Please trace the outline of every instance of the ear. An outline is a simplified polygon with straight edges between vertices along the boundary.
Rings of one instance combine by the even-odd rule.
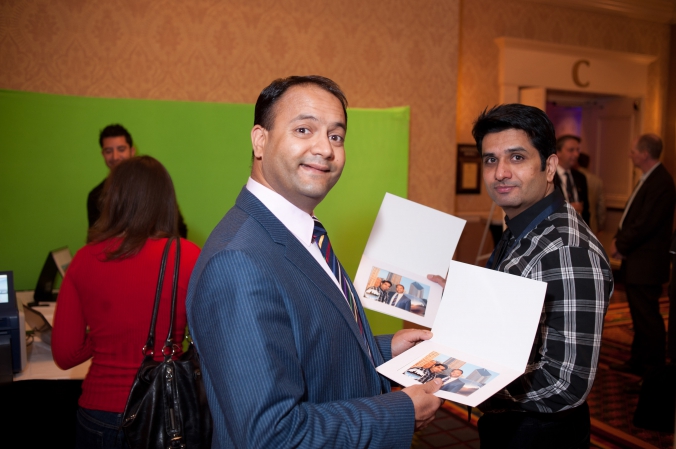
[[[547,182],[549,183],[553,182],[555,173],[556,173],[556,169],[558,164],[558,156],[555,154],[551,154],[546,161],[545,171],[546,171]]]
[[[262,159],[263,156],[268,135],[268,131],[260,125],[255,125],[251,131],[251,137],[252,147],[255,159]]]
[[[133,145],[130,151],[131,151],[131,157],[134,157],[136,154],[136,149]]]

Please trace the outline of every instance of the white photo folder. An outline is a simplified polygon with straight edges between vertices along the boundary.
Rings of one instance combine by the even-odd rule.
[[[444,275],[447,271],[466,221],[456,217],[391,194],[386,193],[375,221],[353,283],[364,307],[373,310],[431,328],[441,300],[443,288],[427,279],[427,274],[437,274]],[[395,298],[397,304],[379,302],[376,287],[384,278],[393,282],[389,294],[396,293],[396,284],[401,284],[404,288],[404,296]]]
[[[377,368],[380,373],[405,387],[418,384],[431,365],[441,363],[447,367],[435,375],[445,382],[436,396],[471,406],[476,406],[503,388],[519,376],[524,373],[533,344],[543,306],[547,284],[542,282],[455,261],[451,261],[443,297],[432,328],[433,338],[419,344]]]

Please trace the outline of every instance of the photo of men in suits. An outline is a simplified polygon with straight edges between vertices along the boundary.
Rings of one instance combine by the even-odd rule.
[[[673,226],[673,218],[676,201],[676,191],[673,178],[659,160],[663,147],[661,138],[653,134],[644,134],[634,142],[629,155],[632,162],[643,174],[628,201],[611,247],[611,255],[622,260],[621,272],[624,277],[626,294],[634,329],[630,360],[625,364],[613,364],[611,368],[636,374],[643,375],[665,364],[665,351],[666,334],[664,321],[659,309],[659,299],[662,292],[662,284],[669,281],[670,259],[669,250]]]
[[[272,448],[410,448],[414,430],[429,424],[443,401],[432,394],[440,389],[440,379],[392,392],[389,380],[378,373],[375,368],[432,335],[429,331],[408,328],[393,335],[374,336],[351,280],[344,271],[329,240],[330,234],[315,214],[315,209],[341,177],[345,161],[344,143],[347,131],[347,99],[336,83],[321,76],[294,76],[275,80],[261,92],[256,103],[251,138],[253,153],[252,174],[232,207],[207,239],[192,275],[187,298],[187,312],[190,329],[201,358],[202,370],[214,424],[213,448],[249,447]]]
[[[381,268],[377,266],[373,266],[367,284],[368,286],[361,297],[371,301],[378,302],[424,317],[427,310],[428,301],[430,293],[430,288],[428,284],[421,282],[421,279],[414,279],[388,269]],[[392,292],[392,285],[396,286]]]

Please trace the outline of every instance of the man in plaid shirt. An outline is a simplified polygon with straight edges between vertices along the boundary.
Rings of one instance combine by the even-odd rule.
[[[507,228],[489,260],[488,268],[547,282],[547,291],[539,325],[525,373],[479,407],[484,413],[478,424],[482,448],[588,448],[590,443],[590,418],[586,398],[592,388],[599,357],[604,318],[613,288],[612,271],[604,249],[583,220],[554,187],[553,181],[558,161],[555,150],[555,132],[552,124],[544,112],[536,108],[518,104],[506,104],[483,112],[475,122],[473,134],[482,158],[484,184],[493,201],[505,211]],[[443,285],[443,278],[429,277]]]

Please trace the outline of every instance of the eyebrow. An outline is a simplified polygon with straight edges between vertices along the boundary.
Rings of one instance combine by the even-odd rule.
[[[319,122],[319,119],[313,115],[309,114],[300,114],[290,121],[292,122],[309,119],[310,120]],[[331,125],[334,127],[338,127],[344,129],[342,130],[346,130],[346,126],[345,123],[341,122],[333,122]]]
[[[523,152],[527,152],[527,151],[524,147],[516,146],[518,147],[514,147],[506,149],[505,152],[509,154]],[[495,153],[483,153],[481,158],[490,156],[495,158]]]

